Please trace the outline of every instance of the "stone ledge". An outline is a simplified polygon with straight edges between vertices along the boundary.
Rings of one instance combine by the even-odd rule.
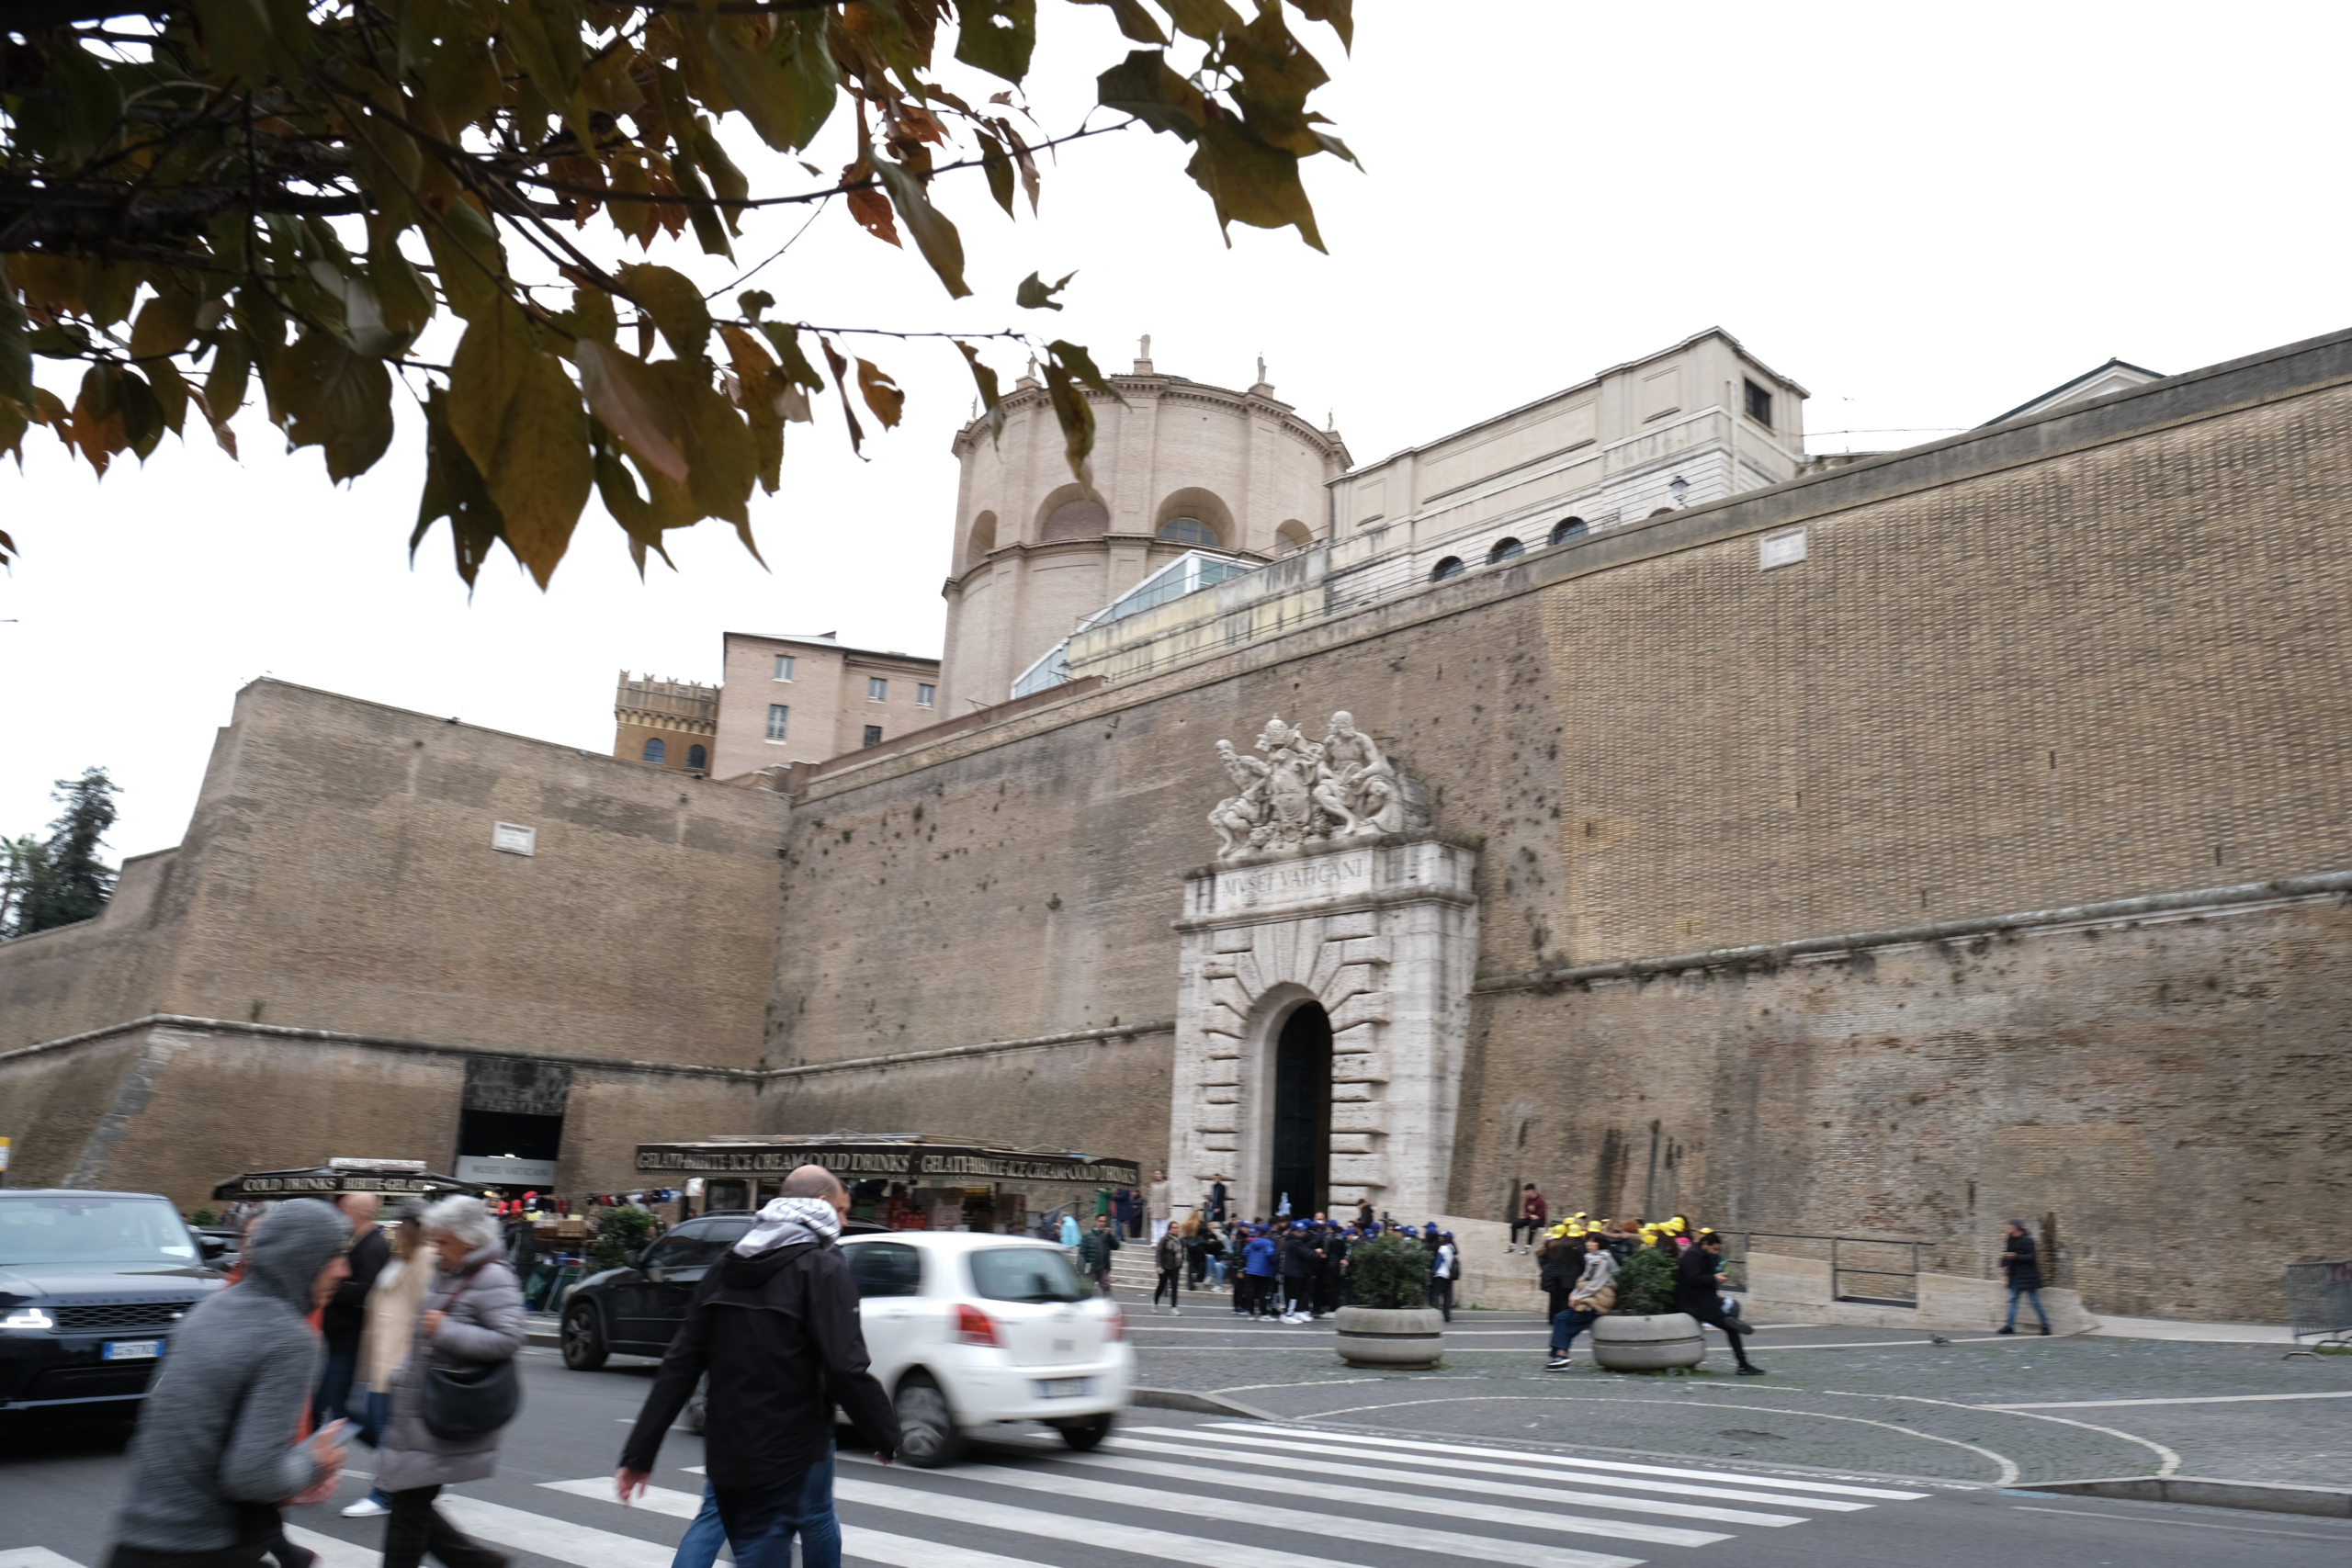
[[[2352,1518],[2352,1489],[2179,1476],[2175,1475],[2109,1478],[2036,1484],[2019,1491],[2256,1510],[2329,1517]]]

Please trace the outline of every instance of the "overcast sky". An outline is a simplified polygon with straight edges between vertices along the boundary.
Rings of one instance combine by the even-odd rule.
[[[1353,58],[1317,26],[1303,31],[1336,79],[1320,101],[1365,168],[1317,158],[1310,181],[1329,255],[1283,235],[1238,229],[1227,249],[1173,141],[1135,131],[1073,147],[1046,175],[1043,220],[1007,224],[977,184],[940,197],[964,229],[977,298],[951,303],[925,269],[828,210],[760,281],[795,319],[912,329],[1035,327],[1092,345],[1104,369],[1124,368],[1148,331],[1161,371],[1241,388],[1262,352],[1280,396],[1317,420],[1332,410],[1359,463],[1426,440],[1716,324],[1808,389],[1813,450],[1886,449],[1977,423],[2114,355],[2172,373],[2347,326],[2342,69],[2352,10],[2339,4],[1652,5],[1360,0]],[[242,419],[242,465],[202,438],[96,479],[35,431],[23,475],[0,468],[0,511],[24,558],[0,583],[0,645],[13,710],[0,757],[0,831],[34,830],[54,815],[50,781],[103,764],[123,787],[118,856],[177,843],[235,690],[262,674],[605,751],[618,669],[713,682],[722,631],[837,632],[860,645],[936,654],[956,484],[947,442],[969,409],[970,383],[950,350],[894,346],[874,353],[911,392],[906,424],[851,459],[835,424],[793,427],[782,494],[753,501],[765,571],[716,523],[696,529],[640,584],[611,525],[594,511],[545,595],[502,556],[469,599],[439,530],[408,565],[419,468],[413,420],[390,458],[350,488],[329,488],[316,449],[288,458],[255,410]],[[1046,4],[1035,109],[1048,127],[1075,124],[1097,71],[1122,53],[1105,8]],[[1012,286],[1031,270],[1079,273],[1062,316],[1015,310]],[[744,265],[782,245],[800,218],[792,210],[746,225]],[[664,241],[654,255],[719,285],[730,273]]]

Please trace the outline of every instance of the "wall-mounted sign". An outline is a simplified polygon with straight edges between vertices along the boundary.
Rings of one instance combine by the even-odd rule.
[[[1062,1181],[1110,1186],[1136,1186],[1141,1173],[1136,1163],[1071,1155],[1034,1154],[978,1146],[880,1143],[779,1144],[672,1144],[638,1145],[635,1168],[639,1173],[687,1175],[785,1174],[805,1164],[818,1164],[843,1179],[897,1178],[919,1186],[960,1185],[965,1180]]]
[[[1759,570],[1768,570],[1802,562],[1807,558],[1807,532],[1804,527],[1763,536],[1759,542]]]
[[[461,1156],[456,1161],[456,1175],[464,1181],[487,1185],[551,1187],[557,1179],[558,1161],[503,1156]]]
[[[536,829],[532,827],[501,821],[494,824],[492,846],[495,851],[526,856],[535,855]]]

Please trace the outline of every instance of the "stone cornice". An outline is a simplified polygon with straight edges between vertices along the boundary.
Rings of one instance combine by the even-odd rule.
[[[1281,426],[1286,434],[1345,468],[1352,460],[1341,437],[1334,431],[1317,431],[1289,405],[1254,392],[1238,391],[1174,377],[1114,374],[1107,378],[1122,397],[1134,400],[1188,402],[1255,416]],[[1003,396],[999,406],[1003,414],[1049,410],[1049,397],[1043,388],[1033,385],[1017,388]],[[961,457],[989,436],[989,421],[984,417],[971,421],[958,431],[951,443],[952,453]],[[1102,392],[1084,391],[1090,401],[1107,401]]]
[[[1924,945],[2028,930],[2045,931],[2186,919],[2205,913],[2236,912],[2352,898],[2352,872],[2338,872],[1915,925],[1651,957],[1634,958],[1480,978],[1472,987],[1476,993],[1588,985],[1596,980],[1653,979],[1690,972],[1768,970],[1793,962],[1836,959],[1864,951]]]

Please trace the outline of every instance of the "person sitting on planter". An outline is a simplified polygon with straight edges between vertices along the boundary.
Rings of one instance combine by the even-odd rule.
[[[1574,1244],[1563,1238],[1546,1248],[1544,1286],[1553,1297],[1552,1358],[1545,1370],[1567,1370],[1574,1339],[1614,1304],[1617,1261],[1596,1233],[1584,1238],[1580,1273],[1570,1283],[1567,1272],[1580,1261]]]
[[[1761,1375],[1765,1370],[1751,1363],[1746,1353],[1743,1337],[1751,1331],[1751,1326],[1724,1314],[1719,1291],[1731,1281],[1720,1271],[1722,1239],[1716,1233],[1707,1232],[1682,1256],[1676,1266],[1676,1309],[1724,1333],[1735,1354],[1738,1375]]]

